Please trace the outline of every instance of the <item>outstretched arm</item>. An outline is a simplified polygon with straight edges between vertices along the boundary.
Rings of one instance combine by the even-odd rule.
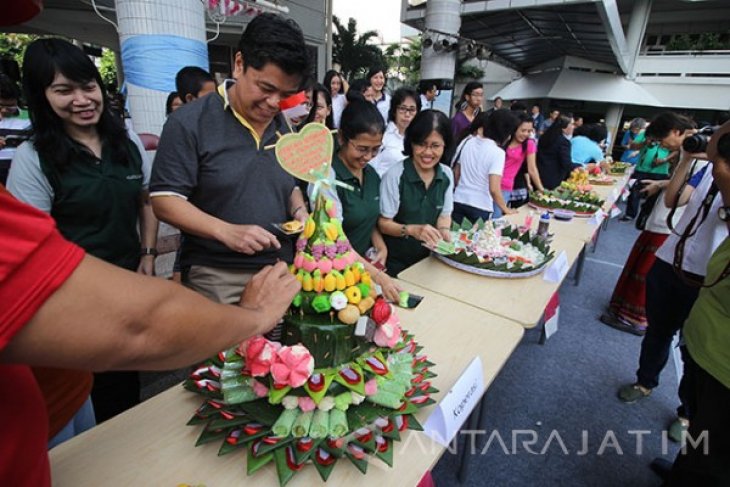
[[[30,321],[0,353],[0,361],[90,370],[133,369],[161,370],[181,367],[202,360],[251,336],[269,331],[283,315],[300,286],[283,262],[264,269],[250,280],[239,306],[218,304],[183,287],[163,280],[146,277],[113,266],[88,255],[62,286],[47,300]]]

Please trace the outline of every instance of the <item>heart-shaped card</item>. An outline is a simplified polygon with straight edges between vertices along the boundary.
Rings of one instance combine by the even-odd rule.
[[[309,123],[298,133],[291,133],[280,137],[275,146],[275,153],[278,161],[284,170],[299,179],[314,183],[319,179],[328,178],[331,164],[334,143],[331,131],[324,125],[320,123]]]

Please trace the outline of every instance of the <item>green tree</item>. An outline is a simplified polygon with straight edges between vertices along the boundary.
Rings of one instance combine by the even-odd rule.
[[[7,58],[15,60],[19,66],[22,66],[22,57],[28,44],[40,37],[41,36],[26,34],[0,33],[0,58]]]
[[[109,87],[111,85],[117,85],[117,70],[116,57],[114,51],[103,47],[99,67],[99,71],[105,86]]]
[[[409,44],[399,44],[395,43],[388,46],[384,53],[389,70],[390,77],[395,76],[407,85],[414,86],[418,83],[420,76],[422,42],[422,38],[419,36],[413,39]]]
[[[333,22],[335,29],[333,33],[333,62],[339,64],[343,76],[347,79],[364,76],[369,69],[376,66],[386,66],[385,58],[381,49],[376,45],[370,43],[371,40],[378,37],[378,33],[374,31],[366,31],[358,36],[356,20],[350,17],[346,27],[342,25],[338,17],[333,16]]]

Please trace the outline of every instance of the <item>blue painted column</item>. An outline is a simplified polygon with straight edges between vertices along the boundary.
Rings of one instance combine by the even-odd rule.
[[[182,67],[192,65],[209,70],[205,25],[205,13],[201,0],[116,0],[116,9],[119,28],[121,56],[128,101],[135,131],[159,134],[165,121],[165,103],[168,93],[175,90],[174,76]]]

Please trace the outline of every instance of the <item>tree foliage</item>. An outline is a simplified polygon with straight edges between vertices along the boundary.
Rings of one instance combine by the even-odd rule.
[[[409,44],[399,44],[395,43],[388,46],[384,53],[389,69],[389,77],[396,77],[408,86],[416,86],[420,78],[420,74],[422,43],[422,38],[419,36],[413,39]]]
[[[333,62],[339,64],[344,77],[351,80],[357,77],[362,77],[371,68],[377,66],[386,66],[385,58],[379,46],[370,43],[371,40],[378,37],[378,33],[374,31],[367,31],[359,35],[355,18],[350,18],[346,26],[342,25],[338,17],[334,16],[333,21],[335,29],[333,33]]]
[[[36,35],[24,34],[0,33],[0,58],[11,59],[15,60],[19,66],[22,66],[22,57],[28,44],[40,37]]]
[[[103,47],[99,67],[99,71],[106,87],[113,85],[117,85],[117,70],[116,57],[114,51]]]

